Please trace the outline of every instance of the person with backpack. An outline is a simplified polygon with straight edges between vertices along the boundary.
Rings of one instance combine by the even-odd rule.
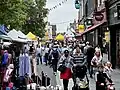
[[[52,58],[52,61],[53,71],[56,76],[57,69],[57,66],[60,54],[58,48],[58,46],[57,45],[53,46],[53,48],[51,50],[50,54]]]
[[[45,55],[44,55],[46,66],[47,66],[48,59],[49,55],[49,46],[47,45],[45,49]]]
[[[86,53],[87,59],[87,67],[91,78],[92,78],[91,69],[92,69],[91,62],[91,61],[94,56],[95,51],[93,47],[91,46],[93,45],[89,45],[89,46]]]
[[[33,53],[35,48],[34,49],[34,45],[33,43],[31,47],[30,45],[30,50],[29,51],[31,55]]]

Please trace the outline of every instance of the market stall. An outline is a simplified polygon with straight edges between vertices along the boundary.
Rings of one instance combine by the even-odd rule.
[[[59,41],[64,41],[64,36],[61,34],[58,35],[58,37],[57,35],[55,39]]]
[[[20,37],[18,32],[14,29],[12,30],[7,34],[12,40],[12,41],[24,43],[27,43],[27,40],[23,38],[18,38]]]
[[[30,32],[26,35],[28,39],[35,41],[37,41],[37,38],[35,34],[34,36],[34,34]]]

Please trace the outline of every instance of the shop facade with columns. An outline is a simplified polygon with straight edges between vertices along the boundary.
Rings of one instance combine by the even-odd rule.
[[[109,24],[108,22],[110,33],[110,56],[109,54],[111,62],[113,66],[113,68],[120,68],[120,1],[118,0],[108,0],[108,20]]]

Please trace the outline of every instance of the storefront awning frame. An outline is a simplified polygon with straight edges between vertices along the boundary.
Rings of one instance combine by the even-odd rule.
[[[102,23],[95,25],[92,26],[86,29],[83,33],[76,35],[77,36],[81,36],[86,34],[87,33],[91,32],[97,28],[98,27],[105,23],[104,21],[103,23]]]

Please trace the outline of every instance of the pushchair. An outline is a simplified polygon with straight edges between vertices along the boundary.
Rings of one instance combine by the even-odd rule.
[[[73,85],[72,90],[89,90],[89,80],[87,76],[87,72],[86,74],[87,70],[86,66],[76,66],[74,67],[73,68],[73,75],[74,87]]]

